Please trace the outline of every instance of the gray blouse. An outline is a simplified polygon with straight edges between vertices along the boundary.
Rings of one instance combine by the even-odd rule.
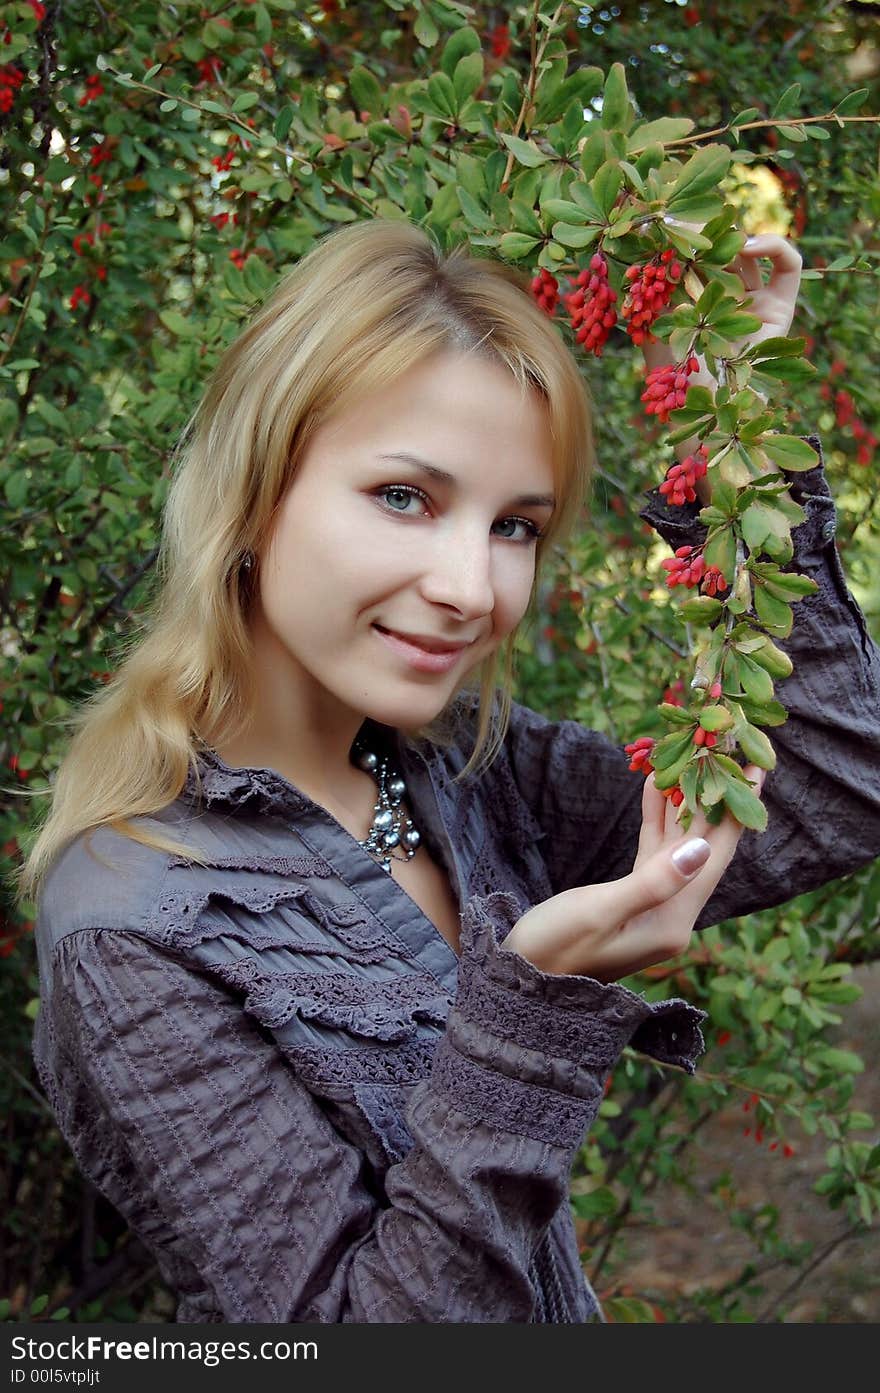
[[[369,721],[371,738],[394,751],[423,838],[450,876],[463,918],[460,959],[412,899],[332,816],[271,769],[232,769],[210,750],[201,759],[201,795],[192,776],[177,800],[150,820],[208,857],[208,868],[133,843],[106,828],[76,839],[58,858],[44,886],[36,928],[42,992],[33,1048],[40,1080],[80,1166],[154,1254],[164,1280],[178,1294],[180,1322],[586,1322],[598,1305],[583,1275],[568,1201],[571,1166],[600,1104],[606,1080],[626,1044],[692,1072],[703,1048],[700,1011],[678,999],[652,1004],[622,985],[542,972],[502,946],[524,909],[572,886],[612,880],[630,872],[638,843],[643,778],[610,740],[571,721],[552,722],[517,703],[501,755],[483,776],[452,784],[472,748],[475,712],[463,697],[457,704],[461,738],[444,750]],[[797,604],[788,649],[796,671],[777,687],[790,719],[770,732],[779,760],[765,784],[769,829],[743,835],[731,866],[698,920],[698,928],[779,904],[880,856],[880,657],[844,580],[834,541],[835,510],[820,466],[789,481],[808,516],[795,533],[793,568],[816,577],[820,590]],[[656,489],[642,515],[674,546],[705,537],[694,506],[669,511]]]

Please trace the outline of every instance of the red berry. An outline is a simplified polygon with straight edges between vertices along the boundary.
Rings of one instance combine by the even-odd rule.
[[[578,288],[563,297],[577,342],[583,344],[585,350],[601,357],[603,347],[618,318],[614,306],[618,294],[608,285],[608,264],[602,253],[594,253],[588,267],[581,270],[574,281]]]
[[[699,366],[698,361],[692,354],[687,360],[677,364],[664,364],[650,371],[646,380],[646,390],[640,395],[647,414],[655,414],[660,422],[664,424],[668,422],[671,412],[684,406],[687,393],[687,382],[689,375],[697,371]]]
[[[531,292],[539,305],[546,313],[552,317],[555,311],[559,296],[559,287],[557,279],[546,269],[540,268],[530,283]]]
[[[621,309],[621,316],[628,321],[627,330],[633,343],[637,345],[655,340],[649,329],[665,308],[682,274],[682,264],[675,258],[673,249],[669,248],[656,256],[648,263],[630,266],[624,276],[630,284]]]

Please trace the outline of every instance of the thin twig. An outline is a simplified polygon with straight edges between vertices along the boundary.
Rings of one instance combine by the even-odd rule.
[[[765,1323],[779,1310],[780,1306],[792,1296],[812,1272],[842,1243],[855,1236],[861,1236],[867,1231],[863,1225],[854,1224],[828,1242],[813,1261],[803,1268],[788,1286],[772,1300],[757,1317],[758,1323]]]
[[[862,116],[838,116],[833,112],[820,116],[812,117],[765,119],[743,123],[734,127],[732,123],[679,139],[664,142],[664,150],[690,146],[696,143],[729,133],[733,128],[737,131],[765,128],[781,128],[787,126],[800,126],[833,122],[840,124],[847,123],[880,123],[880,115]]]
[[[543,58],[545,50],[564,8],[564,3],[560,3],[548,25],[539,47],[537,40],[537,25],[541,0],[536,0],[530,26],[530,42],[531,56],[528,88],[523,98],[512,134],[515,138],[521,129],[527,113],[532,110],[537,78],[538,67]],[[505,170],[500,186],[500,193],[506,192],[515,160],[513,152],[509,150]]]

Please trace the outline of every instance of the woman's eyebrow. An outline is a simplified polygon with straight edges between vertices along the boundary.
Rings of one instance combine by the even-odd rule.
[[[378,458],[391,462],[406,463],[418,471],[447,485],[455,485],[457,481],[453,475],[418,456],[404,452],[383,454]],[[556,502],[554,494],[523,494],[511,499],[511,506],[555,508]]]

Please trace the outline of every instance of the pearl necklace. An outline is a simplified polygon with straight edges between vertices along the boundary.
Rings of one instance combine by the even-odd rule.
[[[407,792],[406,780],[391,770],[388,759],[375,753],[356,741],[352,751],[356,764],[375,778],[378,786],[378,799],[376,803],[371,828],[366,838],[357,841],[371,855],[377,858],[385,871],[392,874],[391,860],[411,861],[422,839],[402,804]],[[401,847],[405,854],[395,854],[396,847]]]

